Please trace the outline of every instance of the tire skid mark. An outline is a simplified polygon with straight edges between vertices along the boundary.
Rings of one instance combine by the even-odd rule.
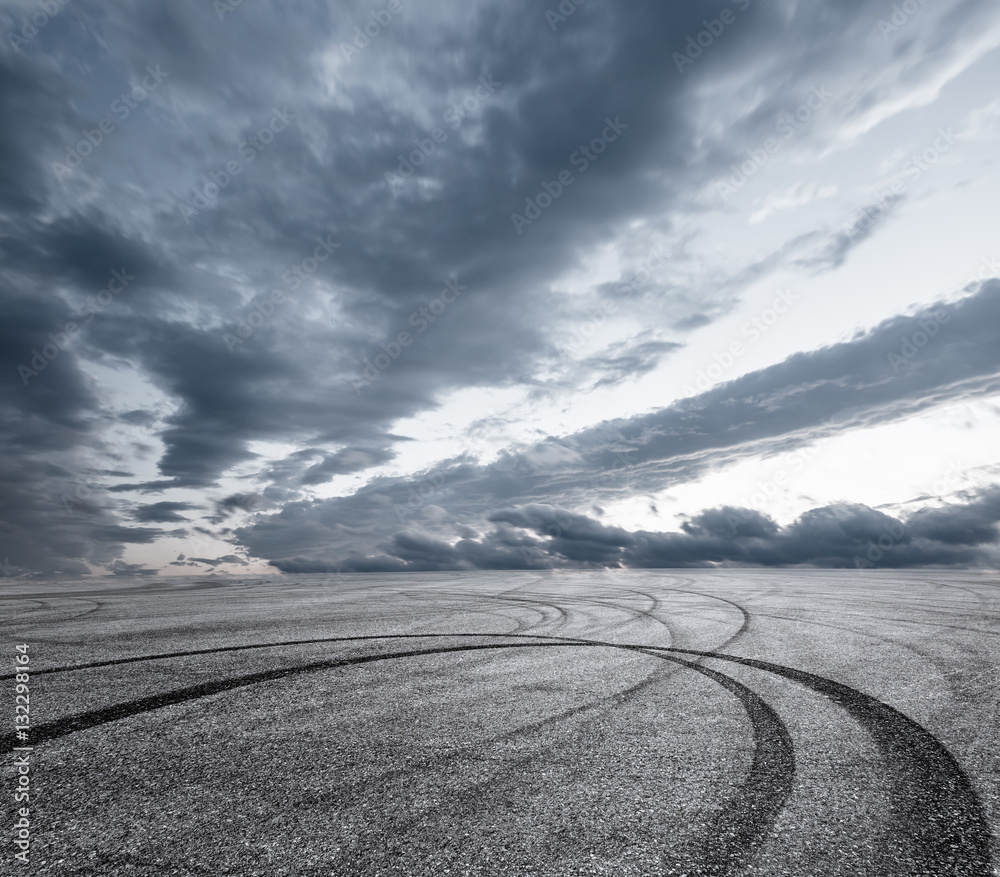
[[[514,591],[505,592],[495,595],[483,595],[475,592],[454,591],[444,593],[443,596],[469,598],[477,600],[484,599],[521,606],[526,606],[540,615],[540,623],[547,625],[552,625],[551,630],[555,631],[563,629],[569,622],[569,615],[563,607],[551,602],[531,598],[531,596],[510,596]],[[555,613],[554,618],[547,615],[542,609],[549,609]]]
[[[491,637],[502,638],[522,635],[499,632],[495,633],[423,633],[401,634],[380,634],[317,638],[269,643],[250,644],[171,652],[100,661],[83,664],[32,670],[32,676],[77,671],[101,667],[120,665],[156,660],[240,651],[328,643],[355,642],[385,639],[408,639],[462,637]],[[13,679],[16,673],[0,674],[0,680]],[[529,638],[545,638],[528,635]]]
[[[21,614],[0,622],[0,626],[5,628],[18,627],[34,629],[42,628],[47,625],[67,623],[91,614],[102,608],[102,604],[98,601],[81,598],[62,598],[62,599],[91,605],[81,611],[76,611],[79,607],[71,605],[49,605],[59,601],[31,601],[39,603],[38,608],[31,608]]]
[[[756,852],[769,836],[777,819],[791,794],[795,775],[794,747],[786,726],[770,705],[754,691],[731,677],[700,664],[637,646],[623,646],[610,643],[597,644],[666,659],[682,668],[692,670],[719,684],[739,700],[750,723],[753,736],[753,756],[744,781],[713,817],[708,830],[702,833],[693,852],[698,861],[696,873],[702,877],[733,877],[751,861]],[[625,691],[490,739],[491,743],[516,737],[589,710],[605,700],[623,702]],[[531,755],[508,762],[498,774],[461,791],[457,797],[476,801],[479,793],[521,768],[530,766],[537,756]],[[456,752],[423,761],[418,767],[445,762],[461,753]],[[660,680],[654,674],[627,690],[637,692]]]
[[[589,597],[574,595],[565,595],[560,598],[563,603],[572,604],[579,606],[599,606],[611,609],[626,616],[625,620],[614,624],[604,624],[602,630],[604,635],[639,621],[644,616],[652,618],[657,624],[662,624],[661,620],[649,615],[648,611],[623,604],[607,602]],[[561,623],[549,631],[550,633],[561,630],[569,623],[569,614],[564,612],[566,623]],[[528,593],[528,596],[541,597],[555,599],[554,595]],[[553,605],[555,604],[544,603],[539,601],[539,605]],[[527,602],[535,602],[522,597],[517,599],[527,600]],[[481,595],[475,595],[478,599]]]
[[[876,640],[897,649],[904,649],[912,652],[921,659],[930,663],[937,669],[943,669],[939,659],[933,655],[903,641],[855,628],[812,620],[759,612],[755,614],[759,617],[787,621],[797,624],[824,627],[831,629],[843,631],[854,635]]]
[[[35,726],[30,732],[33,746],[75,733],[156,710],[253,685],[331,669],[410,657],[477,651],[524,648],[572,648],[587,647],[612,648],[641,654],[684,666],[714,681],[736,696],[744,706],[753,731],[754,753],[746,780],[713,818],[711,834],[702,841],[703,859],[699,871],[706,877],[732,877],[747,862],[766,839],[791,792],[795,769],[792,741],[787,729],[775,711],[757,694],[733,678],[697,663],[663,653],[671,650],[593,641],[581,641],[552,637],[550,642],[471,644],[326,660],[203,683],[83,713]],[[14,734],[7,734],[0,744],[0,753],[12,752],[17,742]],[[494,634],[460,634],[456,636],[498,636]]]
[[[368,663],[380,660],[467,651],[525,647],[523,643],[496,643],[498,644],[467,645],[381,654],[317,661],[286,668],[267,670],[241,676],[206,682],[66,717],[31,727],[30,739],[33,746],[78,732],[169,706],[181,704],[208,696],[261,683],[339,667]],[[16,736],[10,732],[0,740],[0,754],[13,751],[17,744]],[[540,647],[569,647],[574,643],[534,643]]]
[[[3,602],[14,602],[16,607],[25,603],[34,603],[38,605],[26,608],[18,615],[10,616],[1,623],[4,627],[14,626],[26,622],[30,622],[33,617],[50,610],[45,601],[39,600],[19,600],[16,598],[5,598]]]
[[[609,697],[596,699],[583,706],[587,708],[598,708],[610,703],[617,705],[632,701],[644,691],[675,673],[677,668],[661,667],[653,670],[644,678]],[[566,595],[562,597],[563,602],[608,607],[633,616],[622,623],[612,625],[604,628],[604,634],[628,625],[644,616],[649,617],[667,632],[669,645],[674,645],[675,639],[673,631],[665,620],[653,616],[646,610],[638,609],[617,603],[613,604],[587,597]],[[525,592],[522,588],[517,590],[530,596],[541,596],[555,600],[555,595],[543,594],[539,595],[534,592]]]
[[[987,606],[986,601],[981,594],[970,588],[937,580],[933,584],[934,586],[948,588],[966,593],[972,596],[976,601],[980,608]]]
[[[895,833],[912,838],[921,874],[937,877],[982,877],[991,873],[990,830],[983,806],[971,780],[945,746],[925,728],[891,706],[854,688],[827,678],[785,666],[755,659],[722,654],[675,649],[679,651],[742,664],[790,679],[824,695],[845,709],[870,734],[894,773],[897,789],[904,791],[894,809]]]
[[[713,594],[692,590],[685,588],[673,588],[668,589],[676,593],[689,594],[695,595],[715,600],[729,605],[736,609],[740,612],[742,621],[740,626],[730,641],[742,635],[749,629],[751,622],[751,617],[747,610],[740,604],[728,599]]]
[[[862,618],[874,622],[885,621],[897,624],[907,624],[913,626],[918,626],[953,629],[963,632],[996,636],[1000,636],[1000,630],[988,630],[938,622],[924,621],[868,614],[843,612],[833,609],[823,609],[812,606],[806,611],[813,613],[833,614],[839,617],[851,617]]]
[[[382,634],[312,638],[271,643],[248,644],[159,653],[47,668],[33,669],[34,676],[75,671],[147,661],[233,652],[238,651],[341,642],[350,642],[394,638],[414,638],[458,636],[490,636],[499,637],[522,636],[541,639],[563,639],[549,635],[499,631],[495,633],[450,633]],[[518,602],[545,617],[541,610],[529,600],[521,598]],[[727,647],[742,632],[743,628],[717,648]],[[480,596],[455,591],[444,596]],[[14,678],[15,673],[0,674],[0,681]],[[655,619],[671,633],[670,628],[663,619]],[[488,599],[502,599],[494,596]]]
[[[570,614],[562,607],[550,601],[558,598],[553,595],[524,590],[538,581],[495,594],[484,595],[477,592],[459,591],[436,591],[436,596],[445,596],[449,598],[467,598],[479,601],[488,600],[496,602],[513,603],[520,607],[525,606],[539,614],[543,625],[554,624],[545,628],[547,635],[536,635],[531,633],[537,626],[524,627],[523,635],[546,639],[566,639],[553,635],[571,623]],[[672,674],[673,670],[660,667],[651,671],[646,677],[607,698],[596,698],[581,706],[585,708],[597,708],[619,698],[619,703],[632,700],[657,681]],[[626,626],[635,620],[639,610],[617,605],[601,604],[633,616],[620,624],[604,628],[605,633]],[[562,602],[593,605],[595,601],[580,597],[562,596]],[[557,619],[548,618],[541,608],[557,610]],[[670,644],[673,644],[673,637],[668,625],[657,619],[670,633]],[[515,635],[523,632],[517,629]],[[522,596],[509,596],[516,593]]]
[[[439,590],[434,590],[434,597],[466,597],[479,596],[468,592],[454,591],[443,592]],[[531,606],[527,606],[531,611],[539,616],[538,623],[543,624],[549,623],[552,619],[537,605]],[[521,618],[515,618],[517,629],[513,632],[524,632],[532,629],[533,625],[528,621]],[[409,598],[422,598],[427,595],[420,593],[414,594],[408,591],[396,590],[395,592]],[[506,602],[516,602],[499,596],[494,596],[490,599]],[[527,601],[516,601],[520,609]],[[471,611],[463,609],[458,611]],[[501,616],[509,619],[509,616]]]
[[[231,647],[141,657],[67,668],[51,668],[50,673],[162,658],[323,642],[342,642],[375,639],[454,637],[528,638],[550,640],[533,646],[577,645],[610,647],[635,651],[669,652],[733,662],[782,676],[817,691],[843,707],[868,731],[895,773],[898,785],[905,790],[909,809],[896,814],[899,831],[913,838],[925,873],[941,877],[979,877],[991,869],[990,830],[978,796],[970,780],[945,746],[926,729],[884,702],[833,680],[770,662],[709,651],[610,643],[540,635],[470,634],[451,633],[349,637]],[[526,642],[446,647],[429,652],[424,650],[314,662],[295,668],[272,670],[195,686],[51,722],[33,729],[33,741],[40,742],[154,709],[253,684],[309,672],[396,657],[523,646]],[[10,752],[15,743],[12,733],[0,745],[0,752]]]
[[[702,851],[700,873],[708,877],[728,877],[736,874],[749,862],[769,836],[792,791],[795,774],[794,748],[788,729],[775,711],[761,696],[733,678],[697,663],[675,659],[684,666],[713,680],[740,700],[750,721],[754,738],[754,751],[747,778],[712,821],[710,831],[706,834]],[[644,654],[656,654],[652,650],[638,649]]]
[[[978,609],[967,604],[958,604],[936,602],[924,599],[913,599],[909,604],[899,600],[894,601],[878,599],[867,594],[856,594],[857,602],[870,605],[890,606],[898,610],[901,606],[907,609],[917,609],[921,610],[934,609],[957,616],[980,615],[987,615],[1000,616],[1000,610]],[[809,596],[813,602],[834,602],[843,598],[836,595],[814,594],[808,593],[802,596]]]

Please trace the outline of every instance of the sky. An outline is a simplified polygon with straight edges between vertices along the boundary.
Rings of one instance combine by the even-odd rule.
[[[629,567],[808,566],[855,569],[1000,566],[1000,167],[1000,6],[990,0],[808,3],[791,0],[671,3],[594,0],[400,0],[356,2],[6,0],[0,3],[0,334],[0,556],[3,576],[163,575]]]

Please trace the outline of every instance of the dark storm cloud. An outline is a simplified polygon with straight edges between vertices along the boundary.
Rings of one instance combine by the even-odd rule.
[[[309,467],[302,476],[301,483],[305,485],[312,485],[326,482],[336,475],[358,472],[392,460],[397,455],[390,449],[375,449],[345,448],[333,454],[326,455],[321,461]]]
[[[229,495],[216,503],[216,515],[212,520],[217,523],[240,511],[246,512],[255,510],[261,505],[262,497],[255,493],[242,493]]]
[[[335,565],[352,544],[374,554],[395,533],[420,527],[443,541],[456,533],[455,521],[479,527],[488,520],[531,529],[520,511],[506,511],[527,504],[580,505],[660,490],[747,457],[790,450],[852,426],[870,426],[903,418],[941,403],[996,390],[1000,384],[1000,281],[989,281],[970,297],[890,319],[852,341],[802,354],[641,417],[607,423],[558,440],[551,439],[483,466],[456,459],[409,479],[376,479],[353,495],[322,501],[291,503],[281,511],[236,532],[250,551],[279,565],[293,555],[301,567],[312,559]],[[650,537],[628,555],[635,563],[647,564],[664,551],[713,544],[719,537],[710,518],[695,519],[683,537]],[[834,530],[844,530],[844,520],[819,510],[804,517],[785,534],[817,546],[835,543]],[[777,554],[755,553],[756,563],[771,555],[775,563],[817,562],[819,547],[811,548],[796,562],[790,546]],[[737,533],[758,533],[769,526],[756,516],[741,524]],[[944,552],[939,556],[959,562],[970,553]],[[850,512],[855,524],[867,526],[862,512]],[[565,558],[578,562],[598,559],[576,554]]]
[[[187,523],[189,521],[177,512],[194,510],[198,507],[190,503],[165,501],[138,507],[132,513],[132,517],[136,520],[142,522],[168,523],[175,522]]]
[[[825,79],[853,69],[878,16],[858,0],[811,10],[748,5],[729,32],[682,73],[670,54],[701,29],[706,10],[661,3],[586,4],[554,32],[541,5],[526,1],[412,6],[348,64],[341,47],[371,10],[359,3],[244,4],[222,17],[203,2],[102,4],[73,0],[22,51],[0,54],[0,234],[0,277],[4,298],[0,431],[5,451],[0,551],[23,569],[83,572],[85,564],[113,564],[129,542],[149,542],[158,531],[137,527],[125,494],[215,488],[224,473],[259,460],[253,442],[280,441],[317,452],[269,466],[263,504],[294,500],[271,520],[300,520],[301,533],[252,531],[263,557],[316,557],[348,540],[392,540],[418,517],[443,541],[448,514],[480,518],[500,505],[575,498],[616,460],[629,460],[624,482],[664,483],[700,470],[699,453],[739,454],[741,444],[807,440],[823,405],[855,393],[869,420],[929,403],[963,367],[927,348],[899,376],[875,378],[875,361],[851,365],[854,349],[813,355],[787,368],[815,372],[813,385],[778,370],[742,387],[757,402],[712,395],[616,426],[624,439],[611,451],[595,431],[538,445],[490,467],[456,466],[407,482],[377,480],[358,495],[322,504],[299,500],[304,489],[393,460],[396,422],[432,410],[455,389],[533,384],[539,370],[563,355],[557,342],[608,290],[577,302],[552,290],[555,280],[634,221],[680,225],[696,199]],[[643,281],[633,311],[681,333],[732,308],[750,273],[715,288],[661,276]],[[608,386],[655,367],[682,342],[657,336],[609,347],[580,366],[589,385]],[[160,64],[167,77],[65,177],[53,170],[151,66]],[[25,384],[18,372],[123,268],[137,279],[101,307],[65,348]],[[163,446],[156,477],[108,474],[133,470],[103,432],[115,420],[149,429]],[[149,385],[170,402],[161,410],[114,415],[94,376],[94,365]],[[848,106],[837,98],[796,136],[795,146],[895,95],[893,78]],[[464,539],[453,563],[515,563],[521,538],[501,521],[495,546]],[[521,235],[509,217],[566,169],[579,177]],[[718,102],[725,125],[709,137],[701,127],[699,90],[717,77],[742,83]],[[893,48],[892,63],[920,73],[948,61],[917,35]],[[438,126],[447,134],[411,177],[390,183],[386,179]],[[932,38],[946,45],[975,26],[980,11],[962,3]],[[414,340],[359,392],[356,378],[403,330]],[[607,119],[620,120],[621,132],[583,172],[571,157],[608,127]],[[421,331],[411,316],[431,306],[451,276],[466,289]],[[295,117],[249,160],[240,148],[284,108]],[[493,90],[453,128],[445,114],[485,78]],[[622,265],[622,281],[630,284],[649,256],[640,249]],[[399,543],[396,548],[425,564],[439,548]],[[178,210],[200,191],[206,202],[192,218]],[[964,348],[938,347],[957,357],[972,353],[982,331]],[[873,65],[886,62],[884,47],[869,48]],[[783,262],[778,258],[757,268],[755,278]]]
[[[932,566],[993,566],[1000,557],[1000,488],[990,488],[964,505],[952,505],[934,511],[935,525],[929,527],[919,514],[904,521],[859,504],[839,504],[809,510],[784,529],[756,510],[730,507],[707,510],[684,524],[680,533],[629,532],[551,505],[534,504],[492,515],[491,521],[509,525],[484,534],[481,539],[464,538],[452,544],[424,533],[400,532],[383,544],[381,553],[366,557],[350,554],[335,563],[296,557],[273,562],[285,572],[413,571],[463,569],[594,567],[668,568],[727,566],[807,566],[862,569]],[[980,531],[956,541],[953,537],[970,518]]]
[[[919,510],[910,518],[909,529],[916,536],[955,546],[975,546],[996,542],[998,535],[996,524],[1000,519],[1000,488],[982,490],[963,506],[950,505],[939,508],[927,508]]]
[[[38,159],[40,152],[56,139],[58,126],[71,120],[73,113],[65,104],[63,97],[65,82],[49,68],[24,62],[7,50],[0,54],[0,104],[8,121],[0,131],[0,201],[8,210],[30,215],[46,206],[51,181],[48,177],[48,169]],[[6,216],[2,226],[4,232],[14,232],[14,224]],[[9,238],[3,243],[5,254],[13,248],[13,242]]]

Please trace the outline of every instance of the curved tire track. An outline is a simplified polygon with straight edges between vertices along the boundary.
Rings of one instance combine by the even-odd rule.
[[[743,705],[751,725],[754,738],[754,753],[746,780],[713,819],[711,832],[702,842],[700,872],[708,877],[730,877],[750,859],[767,837],[791,793],[795,770],[792,741],[786,727],[777,714],[758,694],[731,677],[700,664],[644,647],[591,641],[566,640],[540,643],[499,643],[452,646],[318,661],[287,668],[265,671],[204,683],[79,714],[36,726],[29,732],[32,746],[144,713],[257,684],[325,670],[386,660],[428,655],[515,648],[562,647],[608,647],[637,653],[678,664],[701,674],[731,692]],[[9,733],[0,743],[0,754],[12,751],[18,745],[15,736]],[[464,636],[498,636],[494,634],[465,634]]]
[[[914,874],[938,877],[983,877],[992,873],[989,824],[981,802],[971,780],[945,746],[925,728],[891,706],[856,689],[827,678],[785,666],[754,659],[716,653],[674,650],[741,664],[787,678],[826,696],[847,710],[872,737],[893,773],[897,788],[902,794],[894,809],[894,831],[913,839]]]
[[[824,695],[847,710],[872,737],[892,771],[903,799],[894,814],[896,830],[912,839],[914,858],[921,873],[941,877],[981,877],[991,872],[990,827],[972,782],[945,746],[929,731],[891,706],[856,689],[827,678],[770,662],[709,651],[592,641],[542,635],[478,634],[449,633],[347,637],[228,647],[147,656],[39,671],[52,673],[172,657],[294,645],[379,639],[451,637],[486,637],[502,639],[543,639],[549,642],[466,645],[322,661],[206,683],[59,720],[31,729],[34,744],[159,708],[250,685],[305,673],[399,657],[527,646],[602,646],[651,654],[668,652],[733,662],[787,678]],[[10,752],[16,744],[11,733],[0,744],[0,752]],[[685,662],[699,672],[713,672],[693,662]],[[774,728],[764,737],[774,739]]]

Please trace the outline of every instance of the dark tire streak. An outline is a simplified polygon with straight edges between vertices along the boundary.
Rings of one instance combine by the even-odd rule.
[[[847,632],[855,636],[859,636],[874,640],[897,649],[903,649],[911,652],[916,655],[922,660],[932,664],[938,670],[946,671],[946,667],[942,665],[938,658],[931,654],[901,640],[883,636],[856,628],[824,622],[768,613],[758,612],[757,617],[767,618],[791,622],[795,624],[820,627]]]
[[[715,600],[729,605],[741,613],[742,620],[741,625],[738,629],[732,636],[729,641],[730,642],[742,635],[749,629],[751,622],[751,616],[743,606],[733,601],[720,597],[716,595],[703,592],[680,588],[670,589],[676,593],[691,594]]]
[[[969,627],[938,622],[923,621],[862,613],[850,613],[837,610],[819,608],[814,605],[809,607],[812,613],[834,614],[839,618],[862,618],[871,622],[890,622],[894,624],[903,624],[914,626],[953,629],[963,632],[994,636],[1000,636],[1000,630],[987,630],[980,628]]]
[[[898,832],[913,839],[915,856],[924,873],[942,877],[981,877],[991,872],[990,832],[983,808],[971,781],[945,746],[926,729],[882,701],[832,680],[774,663],[708,651],[609,643],[531,634],[515,638],[559,640],[531,645],[604,646],[648,653],[665,651],[729,661],[782,676],[817,691],[845,708],[870,734],[893,771],[901,794],[896,816]],[[47,723],[31,730],[33,744],[155,709],[244,686],[309,672],[396,657],[522,646],[528,644],[504,643],[495,645],[461,646],[316,662],[289,669],[273,670],[196,686]],[[38,673],[66,672],[101,666],[192,655],[320,643],[378,639],[482,636],[508,639],[509,634],[489,634],[413,634],[330,638],[188,651],[34,671]],[[0,752],[9,752],[16,744],[12,735],[7,735],[0,746]]]
[[[319,671],[389,659],[431,654],[502,648],[524,648],[524,643],[499,643],[498,644],[457,646],[318,661],[287,668],[270,670],[195,685],[67,717],[31,727],[30,736],[32,746],[74,733],[165,707],[195,700],[208,696],[256,684]],[[7,734],[0,743],[0,754],[13,751],[17,744],[15,735]],[[531,645],[552,647],[578,645],[573,643],[537,643]]]
[[[933,875],[937,877],[984,877],[992,872],[989,822],[971,780],[945,746],[926,729],[888,704],[855,689],[824,677],[765,661],[728,655],[675,650],[737,663],[782,676],[819,692],[847,710],[871,735],[892,770],[899,793],[896,804],[894,833],[912,839],[916,875]],[[892,873],[893,861],[882,863]]]
[[[444,647],[312,662],[294,667],[260,672],[196,685],[68,717],[34,727],[30,733],[33,746],[78,732],[148,712],[248,686],[314,672],[399,658],[485,650],[549,647],[607,647],[634,652],[684,666],[716,682],[738,698],[744,707],[753,729],[754,753],[746,780],[713,820],[711,833],[703,842],[700,872],[708,877],[730,877],[748,861],[767,837],[791,792],[795,769],[791,738],[780,718],[760,696],[734,679],[700,664],[640,646],[570,640],[539,643],[499,643]],[[0,744],[0,754],[12,751],[18,743],[11,733]],[[492,634],[470,634],[474,636],[496,636]]]
[[[711,679],[737,697],[744,707],[753,729],[754,751],[747,778],[714,819],[701,852],[700,873],[709,877],[724,877],[738,873],[752,858],[770,834],[779,815],[791,794],[795,773],[794,748],[788,729],[773,708],[756,693],[733,678],[698,663],[674,658],[678,663]],[[656,655],[655,651],[639,648],[643,654]]]
[[[41,669],[32,669],[32,676],[77,671],[101,667],[120,665],[156,660],[250,650],[328,643],[368,641],[382,639],[410,639],[477,636],[503,638],[515,635],[502,632],[495,633],[470,634],[456,633],[432,633],[361,635],[356,636],[315,638],[274,643],[264,643],[162,653],[101,661],[83,664]],[[13,679],[15,673],[0,675],[0,680]]]

